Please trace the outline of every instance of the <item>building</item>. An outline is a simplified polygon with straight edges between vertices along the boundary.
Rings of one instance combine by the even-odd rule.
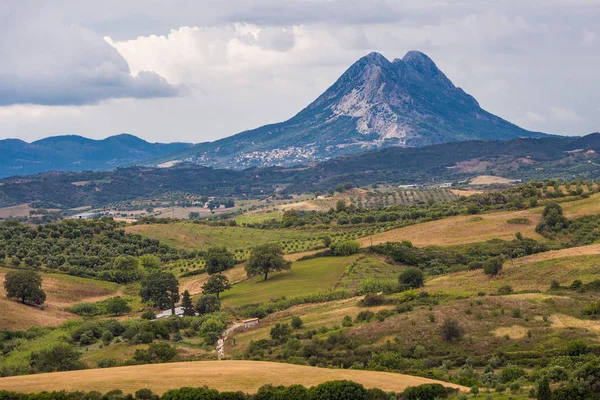
[[[169,309],[168,310],[164,310],[160,312],[160,313],[156,315],[156,319],[168,318],[172,315],[172,311],[173,310]],[[179,317],[182,317],[184,312],[182,307],[176,307],[175,310],[175,315]]]
[[[96,213],[80,213],[82,214],[77,214],[70,217],[70,219],[92,219],[97,215],[99,215]]]
[[[249,328],[251,327],[259,324],[259,318],[253,318],[242,321],[244,328]]]

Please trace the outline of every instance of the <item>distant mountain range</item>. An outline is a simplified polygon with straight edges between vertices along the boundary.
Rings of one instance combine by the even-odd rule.
[[[475,99],[453,84],[427,55],[417,51],[410,51],[402,58],[389,61],[379,53],[372,53],[355,62],[332,86],[307,107],[289,120],[247,131],[213,142],[199,144],[165,158],[195,162],[203,165],[238,169],[255,166],[274,165],[288,165],[322,160],[384,147],[418,147],[441,143],[471,140],[508,140],[520,137],[544,137],[542,133],[527,131],[483,110]]]
[[[163,144],[155,143],[149,143],[135,136],[127,134],[121,134],[101,140],[95,140],[73,135],[50,137],[30,143],[15,139],[0,140],[0,177],[34,174],[49,171],[68,171],[107,170],[143,162],[149,159],[166,156],[171,153],[190,147],[192,144],[180,143]]]
[[[371,53],[355,62],[335,83],[306,108],[287,121],[250,130],[216,141],[193,145],[184,143],[160,144],[147,142],[132,135],[122,134],[102,140],[92,140],[77,136],[56,136],[30,143],[14,139],[0,140],[0,177],[33,174],[52,170],[59,171],[108,170],[123,166],[138,165],[153,166],[186,162],[212,167],[242,170],[249,167],[266,166],[287,166],[316,162],[388,147],[419,147],[442,143],[475,140],[510,140],[515,138],[546,137],[543,133],[527,131],[482,109],[474,98],[455,86],[427,55],[417,51],[410,51],[403,58],[390,61],[378,53]]]
[[[86,205],[98,206],[121,201],[147,198],[173,192],[219,196],[269,195],[277,192],[294,193],[330,190],[340,183],[351,182],[360,186],[378,183],[401,184],[430,184],[456,182],[480,175],[496,175],[514,179],[600,179],[600,132],[582,137],[551,137],[535,139],[515,139],[508,141],[475,141],[455,142],[416,148],[393,147],[334,159],[301,168],[269,167],[240,170],[215,169],[194,164],[184,163],[168,168],[130,167],[107,172],[78,172],[48,173],[31,176],[0,179],[0,207],[36,202],[45,207],[76,207]]]

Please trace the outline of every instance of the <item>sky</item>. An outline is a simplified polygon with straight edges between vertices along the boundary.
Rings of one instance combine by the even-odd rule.
[[[197,142],[211,141],[262,125],[287,120],[319,96],[357,59],[375,50],[391,60],[402,57],[408,50],[419,50],[429,55],[453,82],[477,99],[483,108],[527,129],[563,135],[580,135],[600,131],[600,0],[188,0],[1,0],[0,13],[0,138],[17,138],[30,141],[53,135],[76,134],[97,139],[126,132],[153,142]]]

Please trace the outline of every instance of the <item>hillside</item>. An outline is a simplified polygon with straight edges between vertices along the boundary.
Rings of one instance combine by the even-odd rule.
[[[163,144],[159,143],[149,143],[132,135],[122,134],[100,140],[95,140],[73,135],[50,137],[30,143],[15,139],[8,139],[0,140],[0,177],[16,175],[27,175],[50,171],[68,171],[107,170],[126,165],[132,165],[151,158],[164,156],[172,152],[186,148],[190,144],[180,143]]]
[[[525,130],[483,110],[474,98],[455,86],[427,55],[417,51],[410,51],[403,58],[390,61],[378,53],[370,53],[357,61],[329,88],[312,103],[289,120],[247,131],[213,142],[200,144],[165,158],[190,161],[211,166],[241,169],[247,167],[269,165],[288,165],[320,160],[392,146],[417,147],[440,143],[471,140],[508,140],[520,137],[543,137],[543,134]]]
[[[338,183],[351,182],[358,185],[368,185],[376,183],[403,184],[411,183],[428,184],[466,180],[481,175],[492,175],[524,180],[537,179],[594,179],[600,177],[600,134],[596,133],[584,137],[525,139],[516,139],[508,141],[475,141],[448,143],[418,148],[404,148],[394,147],[352,156],[347,156],[300,168],[266,167],[240,171],[208,168],[192,164],[183,164],[168,168],[129,167],[109,172],[83,172],[49,173],[30,176],[0,179],[0,207],[14,206],[37,201],[44,201],[59,206],[76,207],[86,205],[102,205],[113,202],[151,197],[171,192],[179,192],[211,196],[246,196],[271,194],[278,190],[284,193],[301,193],[332,190]]]

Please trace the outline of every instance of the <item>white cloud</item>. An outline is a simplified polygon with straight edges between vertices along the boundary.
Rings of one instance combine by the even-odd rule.
[[[67,105],[93,104],[105,99],[129,97],[144,98],[171,96],[177,95],[178,90],[157,74],[146,70],[141,70],[133,76],[124,58],[95,33],[74,24],[65,24],[56,19],[48,18],[43,13],[35,13],[19,9],[16,2],[10,1],[12,7],[5,9],[0,18],[0,48],[2,48],[2,61],[0,65],[0,107],[15,104]]]
[[[554,107],[550,107],[549,110],[551,118],[557,121],[562,122],[579,122],[583,120],[583,117],[578,114],[575,110],[570,108]]]
[[[526,114],[526,119],[531,122],[534,123],[542,123],[542,124],[547,122],[547,118],[544,116],[540,114],[530,111],[529,110]]]

